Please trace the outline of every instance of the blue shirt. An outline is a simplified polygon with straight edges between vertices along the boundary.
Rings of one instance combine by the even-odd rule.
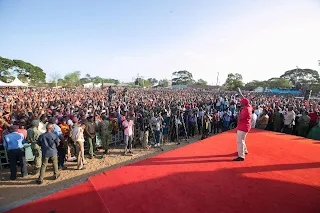
[[[63,134],[62,133],[61,129],[58,125],[54,124],[54,129],[52,133],[53,133],[59,137],[60,138],[61,138]]]
[[[59,147],[60,140],[57,135],[52,132],[47,132],[39,136],[38,140],[38,144],[41,146],[42,154],[45,157],[50,157],[57,156],[58,151],[57,150],[58,145]]]
[[[4,136],[4,141],[3,146],[9,150],[20,149],[24,147],[23,144],[26,143],[26,142],[23,135],[17,132],[13,132],[9,134]]]

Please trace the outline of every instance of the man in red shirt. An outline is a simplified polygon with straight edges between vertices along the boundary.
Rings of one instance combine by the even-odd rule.
[[[244,98],[240,101],[242,107],[240,113],[238,117],[237,132],[237,141],[238,157],[233,160],[236,161],[244,161],[245,157],[245,154],[248,154],[248,152],[245,141],[247,135],[251,128],[252,106],[251,108],[251,106],[248,99]]]

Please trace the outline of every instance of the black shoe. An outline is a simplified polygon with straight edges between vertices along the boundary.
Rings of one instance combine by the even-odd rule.
[[[13,181],[16,180],[16,176],[15,178],[12,177],[9,179]]]
[[[244,158],[240,157],[238,157],[233,160],[234,161],[244,161]]]
[[[36,183],[40,185],[43,183],[43,180],[39,179],[37,179]]]
[[[246,152],[245,152],[246,155],[250,153]]]
[[[54,179],[57,180],[60,176],[60,174],[56,174],[55,176],[54,174]]]

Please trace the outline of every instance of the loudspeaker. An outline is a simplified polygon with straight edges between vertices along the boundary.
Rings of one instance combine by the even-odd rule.
[[[311,96],[312,92],[312,90],[307,90],[305,91],[304,100],[309,100]]]

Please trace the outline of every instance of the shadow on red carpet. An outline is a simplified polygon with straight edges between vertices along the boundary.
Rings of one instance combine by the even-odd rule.
[[[320,213],[320,163],[318,159],[319,148],[308,141],[295,142],[288,138],[280,142],[274,139],[282,136],[259,131],[248,136],[249,148],[254,154],[250,154],[245,162],[233,162],[232,159],[238,154],[233,152],[234,148],[233,134],[225,133],[173,151],[159,155],[149,159],[92,177],[85,183],[73,187],[36,201],[30,203],[10,211],[12,213],[24,213],[28,212],[49,213],[74,212],[139,213],[243,213]],[[263,149],[261,144],[265,144]],[[278,143],[278,147],[274,146]],[[308,151],[309,155],[305,155]]]

